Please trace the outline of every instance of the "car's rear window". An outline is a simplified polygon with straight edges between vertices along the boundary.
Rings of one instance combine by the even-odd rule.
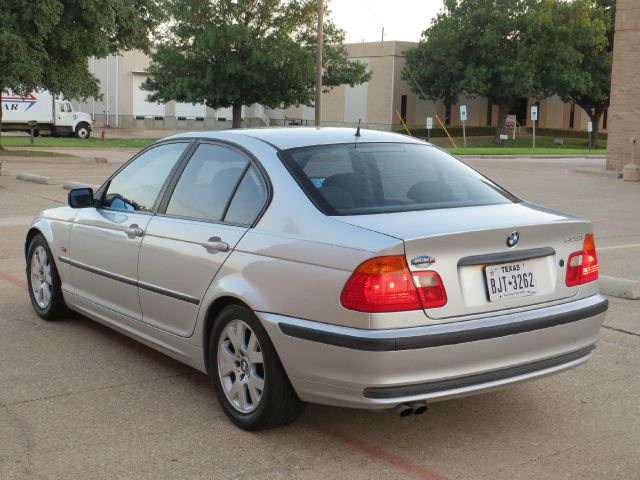
[[[363,143],[308,147],[288,150],[280,153],[284,163],[303,189],[318,208],[328,215],[356,215],[510,203],[519,201],[516,197],[450,155],[430,145]]]

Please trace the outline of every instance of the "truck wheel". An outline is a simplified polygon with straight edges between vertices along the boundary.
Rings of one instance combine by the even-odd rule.
[[[89,128],[85,125],[79,125],[76,129],[76,134],[77,138],[84,139],[86,139],[90,137],[90,132]]]

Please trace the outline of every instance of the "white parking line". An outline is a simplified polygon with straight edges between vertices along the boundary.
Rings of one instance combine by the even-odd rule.
[[[631,248],[640,247],[640,244],[627,244],[629,245],[624,245],[605,247],[598,247],[596,251],[611,250],[629,248]]]

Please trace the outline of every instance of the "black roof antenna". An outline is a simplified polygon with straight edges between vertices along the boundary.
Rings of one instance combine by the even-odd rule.
[[[360,137],[361,136],[360,131],[360,125],[361,119],[359,119],[358,124],[357,130],[355,134],[356,137]]]

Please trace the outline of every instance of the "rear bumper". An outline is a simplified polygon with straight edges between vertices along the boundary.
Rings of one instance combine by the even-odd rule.
[[[401,403],[418,400],[434,401],[474,394],[564,371],[587,361],[591,356],[609,302],[600,294],[580,300],[525,312],[498,315],[479,319],[413,328],[386,330],[361,330],[257,312],[269,334],[298,395],[305,401],[341,406],[365,408],[389,408]]]

